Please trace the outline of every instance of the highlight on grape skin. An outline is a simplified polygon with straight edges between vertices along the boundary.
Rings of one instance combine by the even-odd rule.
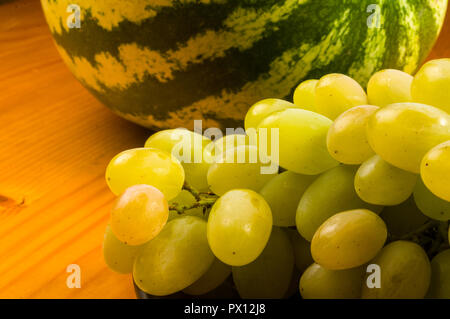
[[[442,95],[433,95],[450,77],[447,60],[427,62],[415,77],[400,70],[387,69],[374,73],[366,88],[347,75],[330,74],[300,83],[289,101],[269,97],[252,105],[243,119],[245,130],[234,130],[229,134],[203,134],[182,129],[162,130],[150,136],[143,148],[125,151],[114,158],[106,170],[107,183],[116,195],[120,194],[105,235],[103,250],[105,261],[112,270],[121,273],[132,273],[136,286],[150,296],[199,298],[356,299],[450,298],[450,228],[450,114]],[[266,154],[278,170],[266,175],[262,169],[267,163],[260,154]],[[278,130],[278,140],[273,139],[272,129]],[[433,74],[437,67],[441,73]]]
[[[107,166],[106,173],[106,181],[112,192],[117,196],[131,186],[139,184],[147,184],[158,188],[166,197],[169,200],[177,196],[181,191],[185,178],[184,170],[179,161],[167,152],[154,148],[137,148],[124,151],[114,157]]]
[[[140,245],[145,243],[157,236],[167,222],[169,211],[167,200],[161,192],[155,187],[148,185],[135,185],[126,189],[117,199],[112,209],[110,222],[112,231],[119,240],[128,245]]]

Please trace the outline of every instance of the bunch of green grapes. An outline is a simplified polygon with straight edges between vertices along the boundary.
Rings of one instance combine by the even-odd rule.
[[[103,245],[104,260],[111,269],[120,273],[132,273],[136,286],[151,296],[173,296],[264,298],[344,299],[369,298],[450,298],[450,113],[450,58],[427,62],[414,76],[398,70],[382,70],[374,74],[365,89],[348,75],[330,74],[300,83],[294,92],[292,102],[271,98],[260,101],[250,107],[244,119],[245,129],[211,139],[184,129],[163,130],[149,137],[143,148],[133,149],[117,154],[106,168],[106,181],[112,192],[118,196],[113,206]]]
[[[153,296],[165,296],[180,292],[189,295],[206,295],[217,291],[221,294],[227,291],[227,279],[231,278],[232,268],[248,265],[259,258],[271,238],[273,223],[271,208],[259,191],[272,179],[278,176],[278,165],[273,172],[262,173],[262,167],[268,163],[260,159],[257,144],[249,136],[234,134],[221,137],[213,141],[193,132],[182,129],[160,131],[150,136],[143,147],[122,152],[111,160],[106,171],[106,180],[112,192],[118,196],[112,208],[110,221],[105,236],[103,248],[105,262],[111,269],[120,273],[132,273],[136,287]],[[294,185],[301,185],[305,188],[312,181],[311,176],[293,178]],[[294,264],[294,254],[289,237],[283,233],[283,244],[289,248],[292,268]],[[293,269],[289,270],[286,282],[290,285]],[[290,212],[290,221],[296,216],[294,205]],[[277,249],[280,241],[272,241]],[[280,293],[285,293],[283,283]]]

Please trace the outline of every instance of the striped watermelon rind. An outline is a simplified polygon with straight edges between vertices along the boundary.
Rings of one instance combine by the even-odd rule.
[[[191,127],[194,119],[204,119],[204,126],[235,127],[242,124],[243,116],[250,105],[259,100],[270,97],[283,98],[290,97],[297,84],[306,79],[317,78],[328,73],[347,73],[365,86],[371,74],[383,68],[395,68],[410,73],[415,72],[432,47],[442,27],[448,0],[335,0],[137,0],[132,2],[117,0],[102,1],[77,0],[81,13],[81,28],[68,28],[66,22],[69,15],[67,8],[72,0],[41,0],[43,10],[61,56],[75,76],[101,101],[121,116],[150,128]],[[369,17],[376,18],[376,13],[366,11],[374,3],[380,10],[379,28],[367,26]]]

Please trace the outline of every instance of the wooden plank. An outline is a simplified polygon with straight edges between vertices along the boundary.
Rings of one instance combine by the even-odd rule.
[[[108,269],[102,259],[101,244],[113,197],[105,184],[103,176],[105,167],[112,156],[125,149],[142,145],[149,132],[123,120],[114,115],[97,101],[77,82],[62,62],[55,49],[41,11],[39,1],[27,0],[0,5],[0,62],[0,152],[0,298],[134,298],[134,292],[130,276],[118,275]],[[67,273],[65,268],[70,264],[77,264],[81,267],[82,289],[69,289],[66,284]]]

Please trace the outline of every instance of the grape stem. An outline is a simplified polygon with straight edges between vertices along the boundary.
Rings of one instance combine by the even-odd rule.
[[[191,193],[195,198],[198,202],[200,199],[200,192],[195,189],[195,188],[190,185],[185,181],[183,187],[183,189]]]
[[[183,214],[185,211],[196,208],[203,208],[204,213],[207,208],[212,207],[219,197],[211,192],[200,192],[185,182],[183,186],[183,190],[190,192],[195,198],[196,202],[191,205],[180,205],[174,202],[169,205],[169,210],[175,211],[179,214]]]
[[[396,239],[403,240],[410,239],[413,237],[418,235],[431,228],[435,227],[439,225],[439,222],[437,221],[432,220],[427,222],[420,227],[413,231],[402,236]]]
[[[409,240],[414,242],[420,245],[424,248],[427,253],[427,255],[431,258],[441,251],[448,248],[448,238],[447,236],[448,222],[443,222],[435,220],[430,220],[415,230],[402,236],[395,237],[393,236],[389,237],[391,241],[400,240]]]
[[[191,205],[178,205],[177,203],[173,203],[169,206],[169,210],[173,210],[181,214],[188,210],[196,208],[203,207],[209,208],[210,207],[216,202],[217,198],[218,197],[212,197],[210,198],[204,198],[196,202]]]

